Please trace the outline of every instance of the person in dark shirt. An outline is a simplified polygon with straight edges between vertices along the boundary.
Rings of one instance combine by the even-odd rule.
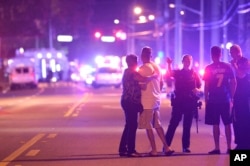
[[[219,126],[220,122],[220,117],[225,127],[225,132],[227,144],[227,153],[230,153],[231,145],[231,125],[232,121],[231,114],[232,100],[235,92],[236,84],[236,80],[235,75],[232,68],[230,64],[220,61],[222,54],[221,48],[217,46],[212,46],[211,51],[212,63],[205,67],[205,73],[203,78],[205,82],[205,87],[204,91],[205,97],[205,124],[213,125],[213,135],[214,139],[215,147],[209,154],[220,154],[220,146],[219,142],[220,130]]]
[[[239,71],[238,68],[238,63],[237,65],[238,60],[239,60],[245,57],[243,57],[241,48],[238,44],[234,44],[230,47],[229,52],[232,59],[230,61],[232,67],[236,76],[237,76]],[[238,137],[237,131],[234,130],[237,128],[233,127],[234,131],[234,140],[235,144],[238,144],[237,136]]]
[[[183,116],[183,126],[182,145],[182,149],[184,153],[189,153],[191,152],[189,148],[190,146],[190,133],[192,122],[192,120],[194,116],[194,112],[197,108],[197,93],[201,87],[201,81],[198,75],[195,71],[191,69],[192,61],[192,56],[190,55],[184,55],[182,60],[183,66],[184,67],[180,70],[172,70],[171,67],[172,60],[171,59],[167,59],[169,75],[173,77],[175,82],[175,88],[174,93],[171,100],[172,110],[172,114],[168,128],[168,129],[165,135],[166,140],[168,145],[170,146],[176,129]]]
[[[139,157],[140,155],[135,149],[136,136],[136,132],[138,125],[137,121],[138,115],[138,113],[143,111],[143,108],[141,102],[141,87],[138,82],[147,82],[157,77],[155,76],[147,77],[143,77],[136,71],[137,65],[137,56],[133,54],[131,54],[126,56],[127,69],[125,69],[122,80],[122,84],[123,90],[121,98],[121,106],[124,112],[125,116],[125,125],[120,142],[119,149],[119,154],[122,158],[122,156],[135,157]]]
[[[237,76],[236,74],[237,85],[234,97],[233,104],[233,125],[235,137],[238,140],[235,142],[237,145],[235,149],[238,150],[249,150],[250,148],[250,132],[249,134],[250,128],[250,107],[249,103],[250,99],[250,76],[248,73],[249,68],[248,65],[248,59],[243,57],[242,57],[237,61]]]

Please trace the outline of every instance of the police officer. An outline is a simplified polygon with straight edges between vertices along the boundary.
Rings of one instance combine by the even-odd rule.
[[[167,132],[166,133],[165,137],[168,145],[170,146],[176,129],[183,116],[183,125],[182,144],[183,152],[187,153],[191,152],[189,148],[190,144],[190,133],[192,122],[192,120],[194,116],[194,112],[197,108],[197,103],[198,99],[197,94],[198,93],[200,88],[201,88],[201,80],[196,72],[192,69],[191,70],[192,62],[192,56],[190,55],[184,55],[182,60],[183,66],[183,68],[178,70],[172,70],[171,67],[172,60],[168,58],[167,60],[168,68],[168,72],[175,80],[175,88],[174,93],[171,100],[172,108],[172,113]]]
[[[250,149],[250,134],[245,131],[249,131],[250,127],[250,123],[249,119],[250,115],[250,106],[248,101],[250,100],[250,83],[249,60],[245,57],[243,56],[242,51],[240,46],[236,44],[233,44],[230,48],[230,54],[232,58],[232,60],[230,61],[236,76],[237,85],[233,100],[233,118],[234,140],[237,145],[235,149],[237,150],[242,149]]]

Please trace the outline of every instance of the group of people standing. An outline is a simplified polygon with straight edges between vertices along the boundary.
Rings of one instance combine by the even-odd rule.
[[[235,44],[231,46],[229,51],[232,58],[231,63],[222,62],[221,60],[222,52],[221,48],[217,46],[213,46],[211,49],[211,53],[212,63],[208,65],[205,69],[205,74],[203,78],[205,82],[204,92],[205,102],[205,123],[213,126],[213,133],[215,148],[208,154],[220,154],[220,127],[219,129],[220,117],[225,127],[225,133],[227,145],[227,149],[226,153],[230,154],[232,135],[231,126],[233,123],[234,135],[234,139],[236,146],[235,150],[250,150],[250,136],[249,132],[250,126],[250,91],[249,62],[247,58],[243,57],[242,52],[240,46]]]
[[[142,66],[138,67],[138,60],[136,55],[132,54],[126,56],[127,69],[125,69],[122,82],[123,88],[121,99],[121,106],[125,115],[125,126],[122,135],[119,147],[119,156],[138,157],[142,155],[136,151],[135,145],[136,139],[136,132],[137,128],[141,129],[145,129],[152,149],[149,153],[150,156],[158,156],[153,130],[154,128],[163,144],[163,153],[167,156],[173,155],[174,151],[170,147],[177,127],[183,117],[182,150],[185,153],[190,153],[190,133],[194,112],[197,108],[198,95],[201,87],[201,79],[197,73],[192,68],[192,56],[187,54],[183,56],[182,61],[183,66],[182,69],[173,70],[171,66],[172,60],[167,57],[167,74],[174,78],[175,89],[171,100],[172,112],[167,131],[165,134],[160,119],[161,89],[162,89],[164,78],[162,77],[160,67],[151,60],[153,50],[149,47],[144,47],[141,52]],[[250,135],[246,135],[245,130],[249,130],[250,126],[249,117],[250,119],[250,105],[248,100],[250,99],[250,78],[248,75],[248,60],[242,57],[241,48],[237,45],[233,45],[230,49],[230,53],[233,59],[230,64],[220,60],[222,53],[221,47],[215,46],[211,47],[211,57],[213,62],[206,67],[203,79],[205,83],[204,89],[205,105],[205,123],[209,125],[213,125],[213,132],[215,147],[209,154],[220,154],[219,136],[220,132],[219,126],[220,122],[220,117],[225,127],[225,132],[228,146],[227,153],[231,151],[231,123],[233,122],[235,137],[236,149],[250,149],[249,145]]]

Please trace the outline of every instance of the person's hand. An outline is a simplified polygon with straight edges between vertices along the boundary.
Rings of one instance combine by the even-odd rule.
[[[172,59],[168,57],[167,58],[166,60],[168,64],[171,64],[172,63]]]
[[[238,69],[238,66],[236,62],[235,61],[231,61],[231,64],[234,69]]]
[[[201,94],[201,90],[197,88],[195,88],[192,90],[193,94],[196,94],[194,95],[199,96]]]

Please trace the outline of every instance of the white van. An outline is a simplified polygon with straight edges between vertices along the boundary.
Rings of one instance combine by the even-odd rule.
[[[31,66],[27,66],[23,65],[21,66],[17,66],[11,69],[10,73],[9,74],[9,81],[11,90],[13,90],[19,88],[27,88],[25,87],[33,88],[37,88],[38,83],[36,77],[35,71],[33,67]]]

